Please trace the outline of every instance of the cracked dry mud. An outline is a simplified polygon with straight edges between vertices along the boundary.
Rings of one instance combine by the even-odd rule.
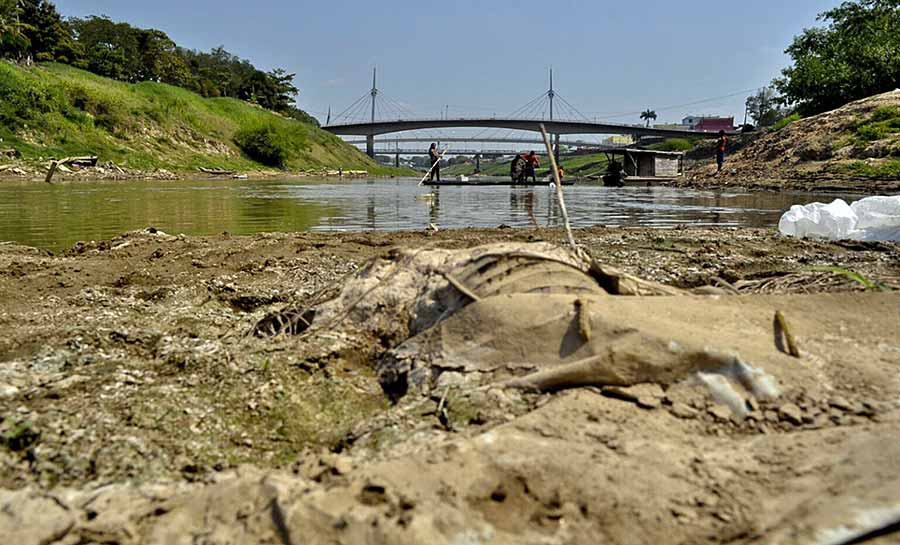
[[[781,239],[759,230],[640,230],[586,229],[575,234],[600,261],[649,280],[685,290],[715,284],[714,296],[603,297],[588,307],[619,323],[646,324],[711,345],[727,347],[775,377],[782,393],[773,400],[748,400],[749,415],[740,421],[701,388],[684,381],[571,389],[544,394],[444,380],[431,389],[410,391],[392,405],[381,390],[376,366],[410,339],[408,317],[388,315],[357,331],[332,327],[333,335],[258,337],[246,334],[261,318],[289,304],[305,301],[376,257],[422,248],[466,248],[488,243],[561,242],[561,232],[549,230],[471,230],[423,233],[290,234],[197,238],[143,232],[77,246],[57,257],[15,245],[0,245],[0,407],[3,417],[0,457],[0,533],[11,543],[815,543],[844,538],[898,515],[900,492],[898,292],[866,292],[846,276],[812,268],[835,264],[858,272],[887,289],[900,287],[900,245],[881,243],[831,243]],[[782,354],[774,343],[773,314],[781,309],[803,351],[799,360]],[[574,325],[578,312],[571,299],[551,304]],[[885,534],[871,541],[889,543],[897,535]]]

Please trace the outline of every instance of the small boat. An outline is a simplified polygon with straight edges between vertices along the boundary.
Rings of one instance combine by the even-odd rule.
[[[464,177],[466,180],[455,179],[436,181],[426,181],[421,185],[430,186],[498,186],[521,187],[549,187],[551,182],[547,181],[540,181],[534,182],[530,181],[513,183],[509,177],[496,177],[482,177],[472,178]],[[562,180],[562,186],[570,186],[575,185],[576,181],[574,179]]]

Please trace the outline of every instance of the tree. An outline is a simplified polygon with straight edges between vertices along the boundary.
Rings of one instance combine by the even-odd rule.
[[[758,90],[757,93],[747,98],[746,103],[747,112],[756,125],[760,127],[767,127],[773,125],[783,117],[784,113],[779,107],[779,99],[772,87],[766,87]]]
[[[825,22],[827,26],[804,30],[785,51],[793,59],[793,65],[782,70],[782,76],[773,82],[786,104],[795,104],[800,114],[810,115],[840,107],[848,102],[891,90],[900,86],[900,0],[856,0],[843,2],[839,6],[819,15],[819,20]]]
[[[657,115],[655,111],[648,109],[641,113],[639,117],[643,120],[646,120],[646,126],[649,127],[651,120],[657,120]]]
[[[31,44],[27,35],[28,25],[22,21],[22,11],[19,0],[0,0],[0,58],[8,58],[19,60],[29,53]]]
[[[106,17],[92,16],[84,19],[76,18],[69,20],[74,35],[84,51],[83,67],[99,75],[127,82],[141,81],[143,58],[141,52],[138,30],[125,23],[116,23]]]
[[[139,70],[134,79],[140,81],[154,81],[167,83],[178,86],[187,86],[192,78],[191,73],[186,61],[179,53],[176,45],[164,32],[157,30],[136,29],[137,41],[141,56]]]
[[[77,61],[81,54],[78,46],[73,38],[70,27],[62,18],[54,4],[45,0],[19,0],[22,21],[28,24],[25,33],[30,43],[29,53],[37,61],[53,61],[67,63],[73,63]]]
[[[68,63],[106,77],[131,83],[146,81],[162,82],[188,89],[207,97],[230,97],[251,102],[301,121],[315,123],[314,119],[297,107],[295,101],[298,90],[294,83],[295,75],[280,68],[267,72],[258,69],[248,61],[230,53],[222,47],[214,48],[208,53],[193,51],[178,47],[172,39],[160,30],[139,28],[104,17],[94,16],[64,20],[49,0],[0,0],[0,58],[30,59]]]

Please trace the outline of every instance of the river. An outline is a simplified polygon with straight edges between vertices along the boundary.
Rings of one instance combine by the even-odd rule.
[[[108,239],[129,230],[152,226],[169,233],[195,235],[322,230],[388,230],[421,229],[433,224],[439,228],[558,225],[560,217],[554,194],[548,187],[513,188],[507,187],[420,187],[411,179],[376,179],[349,181],[321,180],[226,180],[99,182],[77,182],[54,184],[7,182],[0,184],[0,240],[58,251],[81,241]],[[637,226],[667,228],[683,225],[775,228],[781,213],[793,204],[832,200],[834,195],[803,193],[769,193],[737,191],[704,191],[664,188],[605,188],[598,184],[581,184],[565,188],[566,204],[574,226]]]

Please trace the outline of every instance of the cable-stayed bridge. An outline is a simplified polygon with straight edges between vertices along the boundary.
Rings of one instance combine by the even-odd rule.
[[[323,128],[337,135],[365,137],[365,140],[348,140],[352,144],[365,145],[366,153],[373,157],[376,153],[413,154],[416,148],[406,147],[401,152],[398,143],[421,142],[508,143],[542,145],[542,140],[520,136],[516,139],[511,135],[513,131],[539,132],[542,124],[554,139],[555,154],[560,154],[560,145],[579,146],[590,146],[590,143],[562,141],[561,135],[629,135],[636,139],[647,137],[713,138],[716,134],[708,132],[604,122],[589,119],[562,97],[553,87],[553,73],[550,69],[550,89],[507,115],[484,117],[473,116],[426,118],[418,116],[400,103],[385,96],[377,87],[377,74],[373,71],[373,88],[332,119],[330,113]],[[453,137],[432,132],[422,135],[378,139],[376,148],[376,136],[412,131],[433,131],[437,129],[482,129],[468,137]],[[474,149],[461,150],[452,145],[449,154],[476,154]],[[500,155],[499,151],[516,151],[480,149],[477,153],[484,155]],[[382,147],[393,143],[395,149],[391,150]]]

